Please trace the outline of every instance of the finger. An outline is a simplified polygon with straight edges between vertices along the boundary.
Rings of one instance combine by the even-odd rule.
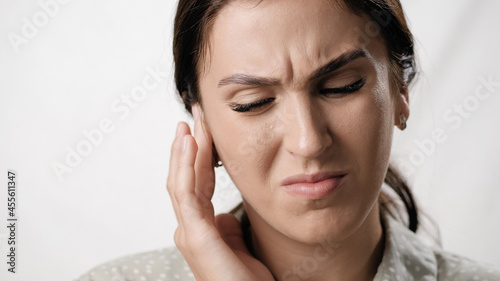
[[[179,122],[176,131],[176,136],[172,144],[171,151],[170,159],[169,170],[167,181],[167,187],[178,222],[180,222],[178,203],[174,195],[174,190],[177,185],[178,179],[178,170],[180,158],[182,154],[183,136],[191,133],[188,125],[184,122]]]
[[[181,154],[182,142],[183,136],[187,134],[191,134],[189,126],[184,122],[179,122],[176,129],[176,136],[172,144],[170,156],[169,172],[167,180],[167,187],[172,186],[173,181],[175,181],[175,177],[177,174],[178,160]]]
[[[212,156],[212,138],[209,130],[204,122],[204,116],[198,103],[193,108],[196,117],[194,125],[194,135],[198,148],[195,165],[196,177],[196,193],[206,199],[210,200],[214,191],[215,178]]]
[[[221,214],[215,217],[215,221],[216,227],[222,238],[227,245],[234,251],[242,251],[250,255],[250,253],[246,246],[243,238],[243,234],[240,223],[233,215],[227,214]]]
[[[173,193],[178,207],[179,215],[183,223],[188,223],[190,222],[195,223],[196,220],[203,219],[203,212],[195,191],[196,177],[194,165],[198,149],[197,145],[194,139],[191,135],[187,134],[182,137],[182,143],[181,154],[179,158],[177,177],[173,189]]]

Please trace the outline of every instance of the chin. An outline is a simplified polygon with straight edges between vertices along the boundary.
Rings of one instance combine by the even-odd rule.
[[[293,223],[289,224],[293,227],[285,227],[283,233],[290,238],[298,242],[309,245],[327,243],[332,246],[340,246],[340,244],[358,230],[362,224],[365,217],[361,214],[357,213],[324,211],[320,214],[316,214],[309,216],[304,216],[297,218]]]

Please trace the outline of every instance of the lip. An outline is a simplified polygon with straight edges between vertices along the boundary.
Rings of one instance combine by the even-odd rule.
[[[286,192],[294,196],[307,199],[320,199],[327,196],[340,187],[347,173],[345,172],[338,171],[336,172],[321,172],[313,174],[301,174],[288,177],[282,181],[281,186]]]

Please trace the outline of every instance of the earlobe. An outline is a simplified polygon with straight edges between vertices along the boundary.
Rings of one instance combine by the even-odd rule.
[[[410,112],[409,107],[409,96],[408,87],[405,86],[401,87],[400,92],[398,96],[398,98],[395,117],[395,123],[400,129],[401,130],[405,130],[407,126],[407,121],[409,117]]]
[[[401,131],[402,129],[402,131],[406,129],[407,125],[405,116],[404,114],[400,114],[400,120],[399,127]]]
[[[213,166],[216,168],[222,166],[223,166],[222,162],[219,157],[216,149],[214,143],[212,143],[212,152]]]

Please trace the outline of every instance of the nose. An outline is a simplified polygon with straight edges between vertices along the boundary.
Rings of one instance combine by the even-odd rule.
[[[291,98],[283,108],[284,112],[281,119],[283,127],[283,144],[286,150],[293,155],[308,160],[316,159],[323,155],[327,149],[333,144],[332,134],[328,125],[329,123],[327,113],[323,111],[320,105],[315,102],[314,98],[309,96],[299,95],[303,97]]]

